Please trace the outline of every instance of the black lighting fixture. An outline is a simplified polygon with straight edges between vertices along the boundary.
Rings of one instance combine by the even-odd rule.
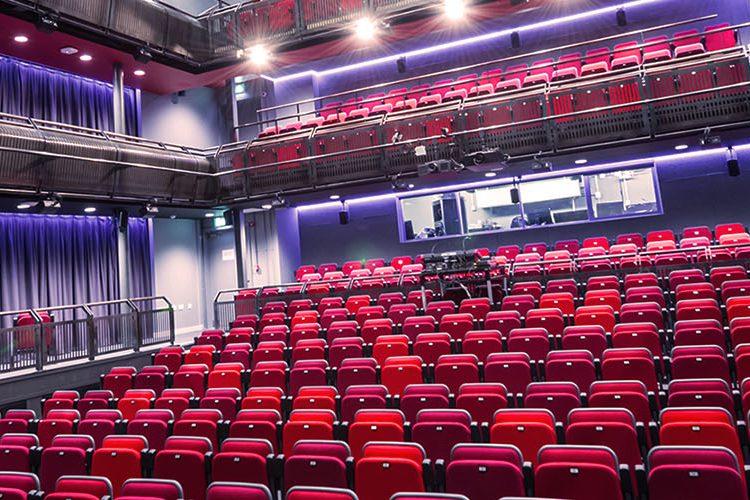
[[[153,199],[145,203],[143,207],[141,207],[139,211],[139,215],[144,218],[155,218],[159,213],[159,208],[156,203],[157,203],[156,199]]]
[[[52,17],[48,15],[42,15],[36,20],[35,25],[36,29],[40,32],[45,33],[52,33],[58,30],[58,25],[57,20]]]
[[[404,192],[409,191],[414,188],[414,184],[411,183],[401,178],[401,174],[400,173],[391,177],[391,182],[392,188],[394,192]]]
[[[417,168],[419,176],[423,176],[435,173],[445,173],[454,171],[454,162],[450,160],[444,159],[437,160],[419,164]]]
[[[134,59],[138,62],[143,64],[147,64],[151,61],[153,57],[150,51],[149,51],[144,47],[140,47],[137,52],[133,54]]]
[[[716,134],[712,134],[710,127],[707,127],[704,131],[702,136],[700,140],[700,145],[704,148],[711,148],[721,146],[722,142],[721,137]]]
[[[727,158],[728,156],[727,163],[728,175],[731,177],[736,177],[740,175],[740,165],[736,153],[732,147],[728,147]]]
[[[520,195],[519,191],[518,184],[520,180],[520,177],[518,177],[513,180],[513,184],[511,189],[510,190],[510,195],[511,203],[516,204],[520,203]]]
[[[289,207],[289,202],[283,197],[281,192],[275,194],[275,198],[272,200],[271,205],[275,208],[285,208]]]
[[[407,65],[406,58],[404,57],[400,57],[396,60],[396,64],[398,73],[405,73],[407,69]]]
[[[510,36],[511,46],[514,49],[520,49],[521,45],[520,35],[518,31],[513,31]]]
[[[552,172],[552,162],[548,160],[541,158],[541,152],[534,155],[532,162],[531,167],[532,172],[536,173],[545,172]]]
[[[623,8],[619,8],[616,12],[616,17],[617,25],[621,27],[625,27],[628,24],[625,10]]]

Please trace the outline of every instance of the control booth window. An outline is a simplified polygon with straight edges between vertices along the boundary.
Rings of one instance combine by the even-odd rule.
[[[548,225],[561,223],[587,221],[589,217],[584,181],[582,176],[570,176],[522,183],[519,184],[520,200],[523,207],[523,222],[526,227]]]
[[[500,181],[493,185],[484,184],[479,187],[435,194],[415,195],[399,198],[399,207],[402,241],[452,237],[480,233],[523,229],[543,226],[589,222],[610,218],[620,218],[662,213],[655,169],[650,165],[626,170],[606,170],[578,175],[551,175],[547,178],[530,180],[521,179]]]
[[[628,216],[659,212],[659,206],[657,192],[657,186],[652,168],[645,168],[602,173],[589,176],[593,216],[596,219]]]

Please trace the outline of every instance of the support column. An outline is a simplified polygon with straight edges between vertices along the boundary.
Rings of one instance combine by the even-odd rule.
[[[246,267],[247,245],[246,234],[245,215],[243,209],[232,209],[234,223],[233,227],[235,254],[235,261],[237,277],[237,286],[243,288],[248,285],[246,276]]]
[[[114,131],[115,133],[126,134],[125,119],[124,92],[124,77],[122,65],[119,63],[114,63],[113,68],[113,119]]]

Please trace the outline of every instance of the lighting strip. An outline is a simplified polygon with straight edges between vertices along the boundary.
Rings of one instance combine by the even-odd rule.
[[[260,76],[275,83],[279,83],[308,76],[323,77],[395,61],[403,57],[407,58],[425,55],[452,49],[481,42],[492,40],[509,35],[514,32],[524,32],[583,20],[604,14],[616,12],[620,9],[633,8],[656,3],[665,0],[634,0],[617,5],[592,10],[518,27],[505,29],[463,39],[392,55],[321,71],[309,70],[275,78],[270,76],[261,74]]]
[[[629,167],[642,166],[646,163],[710,156],[728,153],[728,147],[717,148],[670,154],[659,156],[641,158],[609,163],[604,163],[556,171],[525,175],[521,176],[524,182],[549,178],[609,171]],[[346,205],[367,203],[389,199],[398,199],[416,196],[502,185],[508,184],[512,177],[504,177],[504,178],[438,187],[427,188],[401,193],[387,193],[350,199],[346,199]],[[296,206],[297,210],[305,211],[325,208],[340,207],[342,202],[325,202]],[[736,151],[750,149],[750,143],[731,147]]]

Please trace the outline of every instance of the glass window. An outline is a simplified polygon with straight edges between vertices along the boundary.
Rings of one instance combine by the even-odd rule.
[[[401,213],[403,224],[403,232],[405,240],[423,239],[454,235],[459,235],[463,233],[462,221],[464,217],[461,198],[454,193],[446,193],[403,199],[401,201]]]
[[[652,167],[628,170],[602,173],[589,176],[593,215],[594,219],[627,216],[659,212],[654,172]]]
[[[466,215],[466,227],[467,233],[471,233],[483,231],[503,230],[511,228],[521,227],[520,206],[511,200],[511,185],[499,186],[459,192],[459,196],[465,209]]]
[[[519,186],[521,202],[523,206],[526,226],[535,226],[588,220],[588,212],[585,189],[582,176],[569,176],[528,182],[522,182]]]

